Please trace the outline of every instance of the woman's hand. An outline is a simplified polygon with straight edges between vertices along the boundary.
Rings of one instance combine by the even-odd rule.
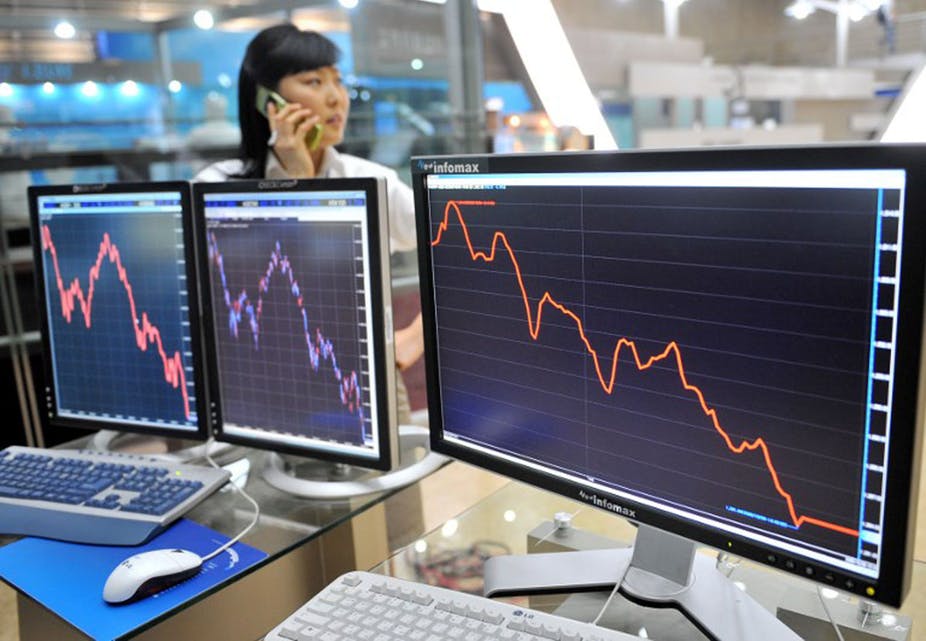
[[[396,364],[399,370],[405,370],[416,362],[422,355],[424,351],[422,317],[420,312],[413,321],[407,327],[400,329],[395,332],[395,358]]]
[[[312,110],[297,103],[289,103],[280,110],[271,101],[267,108],[270,127],[273,152],[288,174],[295,178],[313,178],[316,174],[316,168],[306,143],[307,135],[321,119]]]

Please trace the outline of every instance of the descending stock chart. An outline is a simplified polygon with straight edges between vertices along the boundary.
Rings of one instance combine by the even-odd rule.
[[[41,247],[57,408],[59,415],[158,425],[196,427],[195,388],[192,368],[182,227],[179,213],[132,213],[128,208],[125,212],[43,214],[40,218]],[[179,210],[179,194],[170,202]]]
[[[294,219],[215,223],[209,226],[208,236],[213,308],[224,423],[340,443],[364,444],[369,438],[369,404],[363,394],[369,387],[367,368],[362,366],[362,350],[366,325],[363,315],[363,264],[358,257],[359,223],[321,222],[303,223]]]
[[[872,190],[739,187],[651,188],[636,186],[564,186],[539,188],[510,185],[503,188],[430,189],[431,249],[437,317],[444,430],[455,438],[499,449],[522,460],[543,462],[644,501],[649,498],[663,505],[850,557],[861,557],[860,528],[865,505],[866,431],[880,429],[869,416],[870,383],[871,338],[873,330],[873,275],[879,268],[878,241],[889,242],[898,229],[878,216],[894,195]],[[894,298],[882,288],[882,301]]]

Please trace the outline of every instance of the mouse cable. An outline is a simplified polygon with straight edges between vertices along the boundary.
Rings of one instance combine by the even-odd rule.
[[[832,614],[827,602],[827,598],[823,594],[822,586],[817,585],[816,588],[817,594],[830,624],[831,624],[839,641],[845,641],[838,625]]]
[[[244,530],[208,555],[202,557],[203,563],[217,556],[232,546],[240,540],[258,523],[260,516],[260,505],[249,495],[231,478],[230,482],[232,489],[250,502],[254,509],[254,514],[250,523]],[[214,440],[210,438],[206,445],[204,459],[213,467],[217,469],[222,469],[211,457],[209,453],[210,447],[214,444]]]

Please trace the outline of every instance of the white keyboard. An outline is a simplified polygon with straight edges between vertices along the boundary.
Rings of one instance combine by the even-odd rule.
[[[472,595],[371,573],[358,571],[345,574],[334,581],[265,636],[265,641],[491,641],[502,640],[525,641],[630,641],[638,638],[624,633]]]

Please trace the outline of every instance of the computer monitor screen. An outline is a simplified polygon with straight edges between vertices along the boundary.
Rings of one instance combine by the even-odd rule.
[[[40,412],[46,425],[124,431],[202,440],[206,430],[200,405],[198,313],[189,185],[181,182],[134,184],[34,186],[28,189],[46,371],[45,412]]]
[[[922,147],[858,147],[842,148],[716,150],[419,158],[412,162],[417,211],[432,449],[706,544],[885,602],[897,604],[908,586],[915,502],[923,316],[926,155]]]
[[[383,183],[373,178],[305,181],[251,181],[194,185],[204,284],[204,316],[209,356],[213,419],[216,439],[376,469],[390,469],[396,464],[396,414],[387,221]]]

